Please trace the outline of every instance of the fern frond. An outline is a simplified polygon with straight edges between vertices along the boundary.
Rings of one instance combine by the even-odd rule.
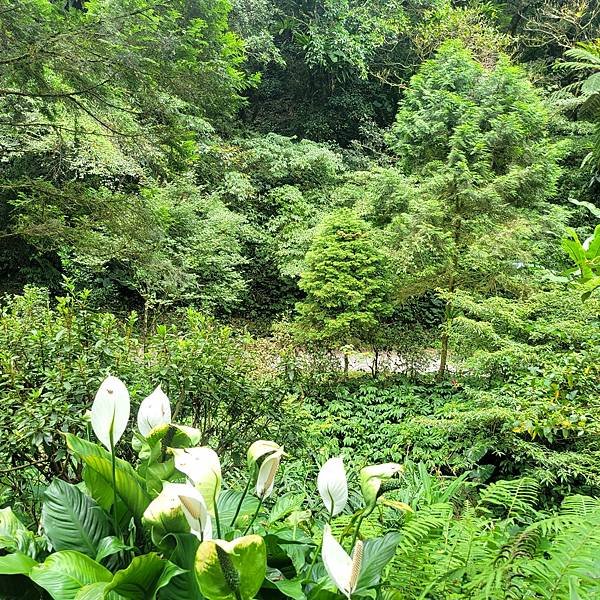
[[[495,482],[484,489],[481,494],[478,508],[483,512],[488,514],[492,512],[488,507],[500,508],[507,519],[513,519],[520,522],[531,522],[537,514],[535,507],[538,502],[540,486],[538,482],[531,478],[523,478],[515,480]]]
[[[597,520],[589,523],[582,519],[563,530],[554,539],[545,556],[536,559],[523,564],[522,573],[528,580],[528,584],[540,598],[547,600],[561,600],[565,598],[598,598],[600,594],[600,533]]]
[[[565,497],[561,505],[561,514],[566,515],[573,515],[579,517],[584,517],[593,516],[596,518],[600,519],[600,499],[579,495]]]

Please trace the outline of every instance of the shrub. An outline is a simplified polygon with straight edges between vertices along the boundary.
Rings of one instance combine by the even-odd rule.
[[[202,431],[202,443],[210,444],[236,462],[250,439],[272,432],[288,444],[294,437],[288,399],[273,380],[253,377],[253,364],[245,352],[245,340],[234,335],[231,329],[221,326],[192,309],[182,312],[177,323],[160,325],[141,332],[136,314],[132,313],[120,319],[111,314],[94,312],[88,308],[88,292],[75,293],[72,289],[53,303],[45,290],[28,287],[23,295],[8,298],[0,313],[0,378],[1,402],[0,427],[5,433],[0,458],[4,481],[16,496],[33,503],[40,476],[47,481],[56,476],[64,476],[73,465],[64,450],[63,433],[85,434],[86,426],[83,417],[102,378],[109,372],[118,373],[127,381],[135,405],[159,384],[174,401],[177,419]],[[20,477],[27,464],[29,477]]]

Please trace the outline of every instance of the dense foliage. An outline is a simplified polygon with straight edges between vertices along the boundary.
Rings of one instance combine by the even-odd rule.
[[[0,0],[0,597],[69,600],[179,598],[217,600],[370,598],[375,600],[596,598],[600,593],[600,200],[600,6],[594,0],[170,0]],[[137,428],[122,418],[130,403],[140,415]],[[200,476],[186,462],[214,466]],[[218,484],[207,497],[207,481],[218,471]]]

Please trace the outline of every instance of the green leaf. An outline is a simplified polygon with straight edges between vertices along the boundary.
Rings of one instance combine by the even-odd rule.
[[[169,557],[169,561],[181,568],[182,572],[174,577],[166,587],[160,590],[158,596],[160,600],[185,600],[201,598],[201,595],[194,569],[195,559],[196,553],[199,545],[199,541],[193,534],[171,534],[167,537],[175,541],[175,547]]]
[[[293,579],[270,579],[271,582],[282,594],[295,600],[303,600],[307,597],[304,593],[301,578],[295,578]]]
[[[31,571],[38,563],[30,557],[20,552],[17,552],[0,557],[0,575],[29,575]]]
[[[107,536],[100,540],[97,546],[97,553],[95,557],[96,562],[100,562],[104,559],[124,550],[129,550],[133,548],[127,545],[120,539],[114,536]]]
[[[269,515],[268,522],[272,524],[282,519],[293,512],[301,508],[305,498],[304,494],[286,494],[278,498]]]
[[[573,204],[584,207],[595,217],[600,219],[600,208],[589,202],[585,201],[580,201],[570,197],[569,201]],[[600,75],[600,72],[599,74],[596,75]]]
[[[105,596],[105,589],[108,584],[107,582],[98,582],[100,583],[95,583],[82,587],[76,595],[74,600],[109,600],[117,600],[119,596],[113,595],[111,599],[111,595]]]
[[[85,494],[77,487],[56,478],[45,491],[42,512],[42,523],[46,534],[55,550],[76,550],[92,558],[96,557],[99,541],[109,534],[109,525],[107,516],[94,500]]]
[[[77,594],[84,586],[94,583],[111,581],[112,577],[110,571],[87,556],[76,551],[67,550],[54,553],[47,558],[45,562],[34,567],[29,574],[31,579],[50,594],[54,600],[74,600]]]
[[[266,572],[266,548],[263,539],[256,534],[235,539],[231,543],[222,540],[212,541],[205,541],[200,544],[196,555],[195,570],[201,592],[208,600],[250,600],[255,597],[264,580]]]
[[[358,579],[356,591],[366,590],[378,584],[383,570],[394,555],[401,536],[399,532],[391,532],[382,537],[368,540],[364,543],[362,567]]]
[[[218,497],[217,504],[222,531],[227,531],[235,513],[237,506],[242,495],[242,492],[228,489],[223,491]],[[254,513],[258,505],[258,499],[250,495],[246,495],[235,523],[245,518],[249,519]]]
[[[177,565],[161,559],[155,552],[141,556],[135,557],[127,568],[117,572],[110,583],[105,587],[105,593],[111,591],[130,600],[155,600],[158,590],[168,585],[171,579],[183,572]]]
[[[72,452],[85,463],[88,468],[95,473],[96,477],[91,480],[86,481],[86,485],[90,486],[90,493],[96,498],[106,494],[106,489],[112,489],[112,473],[111,454],[98,445],[88,442],[70,434],[66,434],[67,445]],[[116,487],[118,496],[133,515],[137,521],[141,520],[143,514],[150,501],[150,496],[146,491],[144,481],[126,461],[116,459]]]
[[[29,531],[14,514],[11,507],[0,509],[0,549],[4,549],[10,551],[19,551],[27,554],[34,557],[36,550],[35,545],[35,537],[33,532]]]

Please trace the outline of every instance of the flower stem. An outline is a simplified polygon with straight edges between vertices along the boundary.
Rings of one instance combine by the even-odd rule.
[[[217,535],[218,539],[221,539],[221,527],[220,523],[218,507],[217,502],[217,487],[216,485],[214,490],[213,497],[213,501],[217,531]]]
[[[357,538],[364,518],[365,518],[365,513],[363,512],[358,519],[357,523],[352,540],[351,547],[350,545],[350,550],[355,547],[354,546]]]
[[[323,537],[321,537],[321,540],[316,550],[310,565],[308,572],[308,576],[310,577],[318,556],[320,555],[322,549],[323,541]],[[333,513],[334,505],[332,501],[331,506],[331,510],[328,515],[327,524],[330,524],[333,517]]]
[[[243,502],[248,492],[250,485],[250,478],[248,478],[245,488],[237,506],[236,509],[235,513],[231,521],[230,526],[233,527],[236,520],[239,515]]]
[[[263,498],[259,498],[259,502],[255,512],[252,519],[245,530],[243,536],[247,535],[247,534],[254,523],[257,517],[263,502]]]
[[[115,534],[117,538],[121,538],[121,534],[119,522],[118,518],[118,514],[117,499],[118,499],[116,482],[116,459],[115,450],[114,446],[112,442],[112,433],[111,436],[111,468],[112,474],[113,496],[113,516],[114,522]]]

